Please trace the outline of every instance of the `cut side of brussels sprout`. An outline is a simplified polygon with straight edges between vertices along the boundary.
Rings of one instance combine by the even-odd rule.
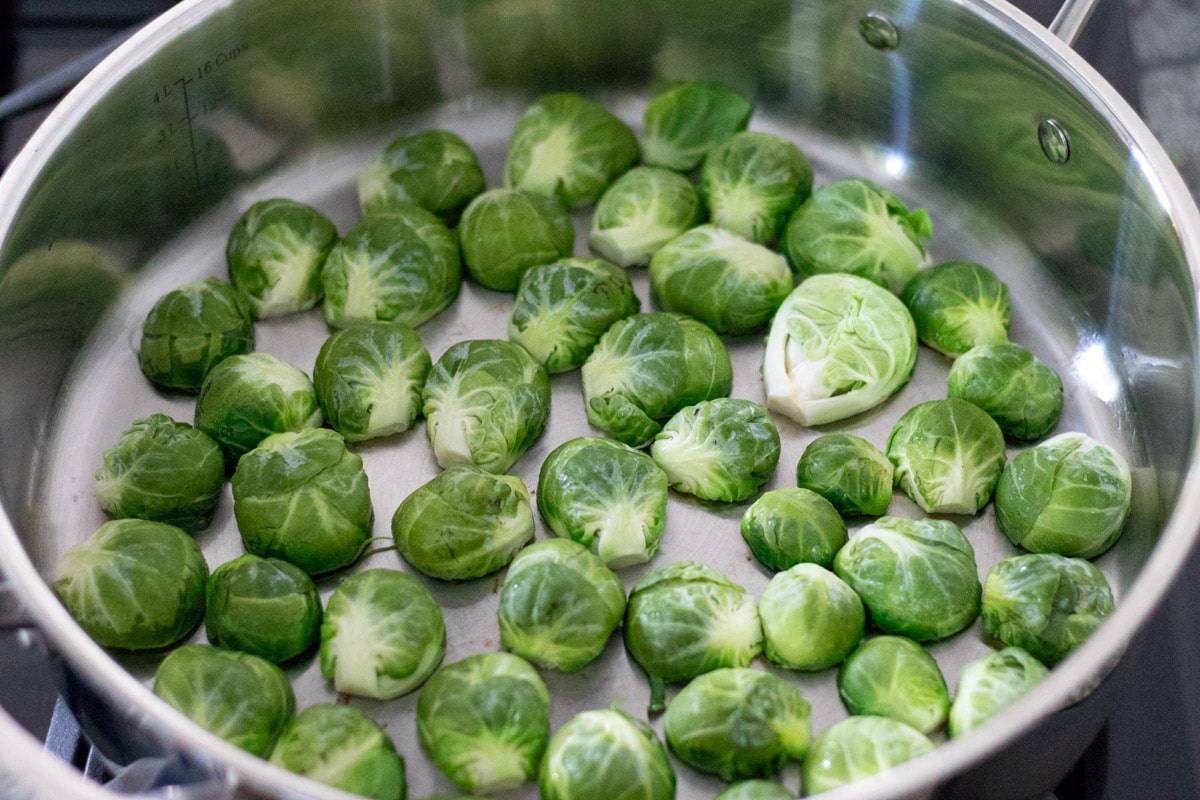
[[[797,485],[821,495],[843,516],[880,516],[886,514],[892,498],[894,468],[886,456],[867,440],[852,434],[828,434],[815,438],[805,449],[797,465]]]
[[[957,693],[949,713],[949,733],[951,737],[958,737],[978,728],[1013,704],[1032,689],[1048,675],[1047,668],[1026,651],[1018,647],[1007,647],[965,666],[960,675]]]
[[[763,132],[745,131],[734,135],[708,153],[701,169],[701,189],[712,223],[753,242],[765,244],[776,239],[792,211],[812,194],[812,168],[802,152],[793,144],[777,136]]]
[[[644,111],[644,130],[640,140],[643,160],[650,165],[685,172],[697,167],[710,150],[746,128],[753,111],[752,103],[735,90],[717,81],[688,80],[679,82],[654,97]]]
[[[898,720],[923,733],[929,734],[945,724],[950,708],[949,694],[942,674],[935,660],[923,647],[910,639],[894,636],[876,636],[860,644],[841,666],[838,677],[839,693],[850,714],[879,716]]]
[[[446,130],[430,130],[396,139],[360,173],[357,185],[360,206],[364,214],[378,213],[404,203],[416,204],[448,223],[456,221],[467,204],[485,189],[485,177],[474,151],[460,136]]]
[[[934,750],[934,745],[926,736],[901,722],[888,718],[873,716],[852,716],[835,724],[815,739],[804,764],[802,781],[806,795],[815,795],[841,787],[886,771]]]
[[[782,667],[804,671],[815,671],[835,665],[844,660],[862,638],[865,624],[863,603],[853,589],[826,568],[813,564],[798,564],[772,577],[762,595],[759,605],[767,659]]]
[[[517,288],[525,272],[536,266],[550,263],[571,256],[576,230],[569,214],[555,198],[512,189],[494,189],[479,196],[467,207],[458,230],[464,261],[472,278],[485,287],[500,291],[513,291]]]
[[[800,563],[810,563],[830,568],[837,551],[847,542],[847,529],[836,509],[820,495],[803,488],[784,488],[766,492],[746,511],[741,520],[741,534],[754,555],[763,566],[773,571],[786,570]]]
[[[393,742],[381,728],[357,709],[350,706],[333,704],[319,704],[305,709],[288,725],[271,753],[272,763],[326,785],[372,800],[404,800],[406,793],[405,760],[396,752]]]
[[[219,647],[246,652],[276,663],[283,663],[303,653],[318,641],[321,621],[321,603],[314,584],[306,573],[285,561],[261,558],[252,554],[247,554],[219,566],[207,581],[205,622],[208,642]]]
[[[1013,439],[1030,440],[1041,438],[1057,425],[1063,407],[1063,386],[1058,374],[1029,351],[1015,344],[1003,343],[991,345],[977,345],[954,361],[948,377],[948,395],[965,400],[981,408],[995,420],[1005,435]]]
[[[904,287],[900,297],[913,315],[920,340],[930,347],[951,357],[956,357],[979,345],[995,345],[1007,342],[1011,318],[1011,300],[1009,288],[991,271],[978,263],[957,261],[944,263],[919,272]]]
[[[674,800],[676,779],[665,748],[647,724],[614,708],[609,710],[587,711],[577,715],[554,734],[540,768],[539,787],[542,800],[611,800],[615,798],[637,798],[641,800]]]
[[[794,800],[794,795],[778,784],[771,781],[758,779],[753,779],[735,782],[718,795],[714,800]]]
[[[705,215],[699,194],[688,179],[670,170],[644,166],[634,168],[616,180],[601,198],[593,214],[589,242],[591,249],[618,265],[625,267],[647,264],[659,249],[700,222]]]

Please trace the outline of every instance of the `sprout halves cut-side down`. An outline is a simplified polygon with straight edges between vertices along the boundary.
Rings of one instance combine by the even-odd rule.
[[[226,358],[253,351],[255,340],[252,313],[244,296],[228,284],[215,278],[208,278],[182,286],[163,295],[150,310],[143,324],[138,356],[142,372],[152,383],[167,389],[197,392],[210,370]]]
[[[872,443],[856,435],[839,433],[820,436],[808,444],[797,463],[797,486],[813,491],[832,504],[840,514],[847,516],[878,516],[886,514],[892,498],[894,470],[891,462]]]
[[[898,720],[925,734],[935,731],[945,723],[950,709],[950,699],[945,681],[935,660],[922,646],[908,638],[884,635],[871,638],[860,644],[841,666],[838,677],[839,693],[850,714],[882,716]]]
[[[934,745],[925,735],[903,723],[889,718],[874,716],[852,716],[837,723],[818,736],[814,741],[805,760],[802,781],[806,795],[817,795],[883,772],[934,750]]]
[[[642,160],[651,165],[684,172],[697,168],[709,151],[746,127],[753,112],[752,103],[735,90],[717,81],[688,80],[678,82],[657,95],[648,104],[644,113],[644,130],[641,137]]]
[[[956,261],[940,264],[918,272],[903,288],[901,298],[912,313],[920,340],[931,348],[954,358],[979,345],[995,345],[1007,342],[1011,318],[1011,300],[1009,288],[988,268],[973,262]]]
[[[1044,679],[1048,674],[1047,668],[1029,653],[1018,647],[1007,647],[966,665],[960,674],[957,692],[949,713],[949,733],[951,737],[958,737],[978,728],[1013,704]]]
[[[741,520],[741,533],[751,551],[763,566],[773,571],[786,570],[800,563],[810,563],[829,568],[837,552],[847,541],[847,529],[837,510],[825,498],[805,488],[783,488],[766,492],[748,508]]]
[[[749,779],[733,783],[716,797],[715,800],[794,800],[794,796],[787,790],[775,782],[762,779]]]
[[[249,653],[275,663],[283,663],[307,651],[319,638],[322,609],[319,596],[311,578],[298,567],[278,559],[264,559],[252,554],[245,554],[216,568],[207,582],[205,623],[208,641],[213,645]]]
[[[762,132],[744,131],[731,137],[708,153],[701,168],[701,190],[713,224],[756,243],[765,244],[776,239],[793,209],[805,201],[812,192],[812,168],[803,153],[792,143],[775,135]]]
[[[846,657],[862,638],[866,619],[862,601],[852,588],[832,572],[815,564],[802,563],[774,576],[765,588],[759,603],[759,613],[762,622],[765,654],[770,661],[784,668],[806,671],[815,671],[836,665]]]
[[[618,265],[628,267],[649,263],[652,256],[669,242],[699,223],[705,214],[698,192],[688,179],[669,170],[652,167],[636,167],[619,178],[602,196],[593,215],[588,243],[591,249]]]
[[[671,800],[675,798],[676,778],[665,748],[649,725],[614,708],[606,710],[585,711],[577,715],[559,729],[551,739],[539,771],[539,787],[541,800],[611,800],[615,798],[638,798],[642,800]]]
[[[1013,343],[977,345],[955,360],[948,377],[948,396],[963,399],[981,408],[993,418],[1007,437],[1019,440],[1035,440],[1052,431],[1059,421],[1063,405],[1063,388],[1061,379],[1057,373],[1026,349]]]
[[[403,203],[414,203],[448,223],[453,223],[472,199],[485,189],[485,178],[475,153],[461,137],[446,130],[430,130],[396,139],[360,173],[357,184],[360,207],[365,215],[387,210]]]
[[[464,261],[472,278],[485,287],[501,291],[516,290],[526,270],[571,256],[575,235],[574,225],[569,214],[554,198],[512,189],[492,189],[473,200],[464,213],[458,231]]]
[[[382,728],[354,707],[337,704],[319,704],[305,709],[285,729],[271,753],[272,763],[316,781],[371,800],[404,800],[406,792],[405,760],[396,752],[394,744]]]

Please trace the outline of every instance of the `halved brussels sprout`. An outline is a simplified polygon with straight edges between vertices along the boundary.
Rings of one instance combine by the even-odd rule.
[[[504,170],[505,185],[556,198],[572,209],[596,201],[612,181],[635,164],[640,154],[636,137],[627,125],[594,101],[575,93],[552,93],[541,97],[521,115],[513,133]]]
[[[295,699],[288,678],[276,665],[254,655],[221,649],[207,645],[191,644],[172,651],[160,664],[155,674],[153,692],[201,727],[230,743],[265,759],[294,713]]]
[[[828,570],[815,564],[801,563],[775,575],[769,582],[760,599],[759,610],[763,631],[765,656],[780,667],[804,671],[815,671],[835,665],[844,660],[863,637],[865,622],[863,603],[853,589]]]
[[[342,328],[363,321],[394,320],[416,327],[440,313],[458,296],[462,280],[462,267],[458,241],[446,226],[431,213],[413,204],[397,204],[385,211],[368,215],[359,221],[331,251],[320,275],[325,295],[324,317],[329,327]]]
[[[752,779],[735,782],[722,792],[716,796],[715,800],[795,800],[794,796],[780,785],[771,781],[758,779]]]
[[[416,204],[448,223],[453,223],[471,200],[485,190],[485,178],[475,153],[467,143],[455,133],[443,130],[431,130],[395,139],[359,175],[357,184],[359,203],[364,215],[388,210],[403,202]]]
[[[490,472],[501,473],[507,471],[543,432],[549,414],[550,386],[545,370],[519,345],[500,340],[469,340],[452,345],[434,364],[425,386],[423,412],[426,418],[428,437],[439,466],[473,465]]]
[[[1029,551],[1083,558],[1094,558],[1109,549],[1121,535],[1130,507],[1132,495],[1131,473],[1126,462],[1118,453],[1082,433],[1063,433],[1017,455],[1004,471],[996,491],[996,514],[1000,528],[1013,543]]]
[[[1086,639],[1114,609],[1113,597],[1106,578],[1092,563],[1080,558],[1070,558],[1054,554],[1029,554],[1009,558],[995,564],[987,574],[983,596],[983,629],[986,636],[1005,645],[1022,648],[1050,667],[1062,660]]]
[[[949,713],[949,733],[951,737],[958,737],[978,728],[1021,698],[1048,675],[1048,669],[1029,653],[1018,647],[1005,647],[965,666],[960,675],[957,692]]]
[[[523,347],[550,373],[569,371],[582,365],[604,332],[615,322],[638,312],[640,304],[624,271],[601,259],[568,258],[527,270],[521,279],[508,328],[508,338]]]
[[[514,788],[534,779],[549,737],[550,695],[538,672],[523,659],[507,653],[486,653],[465,658],[438,670],[420,690],[417,707],[417,729],[421,747],[442,772],[463,792],[489,793]]]
[[[541,666],[572,672],[579,670],[600,655],[612,633],[620,623],[626,608],[624,588],[615,574],[587,549],[567,539],[552,539],[533,544],[518,553],[508,570],[499,600],[499,625],[503,647]]]
[[[372,534],[373,514],[368,482],[360,456],[347,450],[343,437],[328,429],[311,429],[296,433],[273,434],[240,459],[232,480],[235,518],[246,550],[256,555],[283,559],[313,575],[338,569],[356,561]]]
[[[648,725],[614,708],[580,713],[558,730],[551,739],[539,772],[539,787],[542,800],[674,800],[676,781],[666,750]]]
[[[629,446],[638,447],[645,445],[661,430],[660,420],[701,401],[728,396],[732,385],[732,369],[729,356],[719,338],[706,325],[681,315],[657,312],[637,314],[614,323],[602,337],[581,370],[588,422]]]
[[[667,169],[644,166],[634,168],[615,181],[602,196],[593,214],[589,242],[591,249],[618,265],[625,267],[646,264],[659,249],[700,222],[704,214],[699,194],[688,179]]]
[[[802,282],[782,303],[771,324],[762,368],[768,407],[806,426],[820,425],[853,416],[882,403],[908,381],[916,361],[917,338],[911,317],[899,299],[867,280],[853,275],[817,275]]]
[[[321,603],[313,582],[305,572],[284,561],[247,554],[223,564],[213,571],[207,582],[205,623],[209,643],[220,647],[246,652],[276,663],[283,663],[308,650],[320,637]]]
[[[419,687],[440,664],[445,652],[445,628],[441,609],[420,580],[399,571],[378,568],[364,571],[344,580],[331,595],[325,609],[321,630],[320,667],[323,677],[332,681],[337,692],[384,700],[394,699]]]
[[[276,198],[257,202],[244,213],[231,231],[226,248],[226,255],[231,283],[246,296],[256,318],[276,317],[315,307],[322,295],[321,273],[323,265],[338,239],[337,230],[330,220],[314,208],[292,200]]]
[[[1063,407],[1063,385],[1056,372],[1023,347],[1008,342],[991,345],[978,345],[958,358],[951,368],[948,379],[948,395],[965,400],[981,408],[995,420],[1004,434],[1012,439],[1029,440],[1041,438],[1057,425]]]
[[[1011,321],[1011,301],[1009,288],[988,268],[973,262],[956,261],[941,264],[919,272],[904,286],[901,297],[913,316],[920,340],[930,347],[951,357],[956,357],[979,345],[992,345],[1006,342]]]
[[[753,104],[734,89],[715,81],[688,80],[679,82],[655,96],[646,107],[644,114],[644,129],[641,139],[642,160],[651,165],[686,172],[697,167],[708,152],[735,134],[745,129],[753,112]]]
[[[143,324],[138,356],[141,369],[148,380],[162,388],[197,391],[212,368],[228,357],[251,352],[255,344],[254,324],[249,306],[243,295],[228,284],[215,278],[207,278],[180,287],[163,295],[150,310]]]
[[[304,709],[285,729],[271,753],[271,762],[288,770],[337,789],[374,800],[403,800],[406,793],[405,764],[388,735],[375,723],[354,707],[336,704],[320,704]]]
[[[990,501],[1005,464],[1005,446],[1003,434],[994,420],[978,407],[961,399],[952,398],[924,402],[913,407],[900,418],[889,436],[887,454],[895,469],[894,482],[918,505],[928,513],[957,514],[976,514]]]
[[[852,716],[837,723],[825,731],[814,740],[804,764],[802,781],[806,795],[815,795],[841,787],[880,773],[933,751],[934,745],[925,735],[903,723],[892,719],[874,716]]]
[[[851,178],[837,181],[819,188],[793,214],[784,232],[784,250],[793,267],[802,275],[817,275],[829,273],[850,273],[867,279],[898,294],[928,260],[923,243],[932,237],[932,223],[925,209],[910,211],[895,194],[867,180]]]
[[[874,637],[861,643],[841,666],[838,677],[839,694],[852,715],[873,715],[898,720],[925,734],[938,729],[946,722],[950,707],[950,699],[944,678],[935,660],[922,646],[907,638],[887,635]]]
[[[764,244],[776,240],[792,211],[812,194],[812,168],[802,152],[791,142],[768,133],[743,130],[709,151],[705,159],[700,174],[701,189],[712,223],[753,242]]]
[[[803,488],[782,488],[764,493],[744,514],[741,521],[742,536],[759,562],[772,571],[786,570],[800,563],[810,563],[829,568],[837,552],[847,541],[847,529],[836,509],[820,495]]]
[[[806,447],[797,465],[797,485],[815,492],[831,503],[844,516],[878,516],[886,514],[892,498],[893,484],[893,466],[886,456],[867,440],[856,435],[839,433],[819,436]]]
[[[458,232],[465,264],[473,279],[485,287],[501,291],[515,291],[527,269],[571,256],[575,234],[574,225],[568,212],[553,198],[514,189],[495,189],[484,193],[471,202],[464,213]]]
[[[211,521],[225,478],[224,461],[220,447],[210,436],[186,423],[178,422],[163,414],[154,414],[149,417],[134,421],[117,442],[104,453],[102,466],[94,474],[93,491],[101,507],[113,517],[153,520],[193,531],[207,527]]]
[[[63,553],[53,586],[70,614],[95,641],[103,646],[131,650],[155,649],[171,645],[193,630],[204,616],[204,586],[208,576],[208,567],[196,542],[179,528],[152,521],[126,519],[106,522],[87,539]]]
[[[981,589],[972,546],[955,523],[936,519],[917,520],[885,516],[857,532],[835,557],[835,572],[855,590],[869,610],[873,624],[885,633],[907,636],[918,641],[929,641],[947,637],[969,625],[979,613]]]

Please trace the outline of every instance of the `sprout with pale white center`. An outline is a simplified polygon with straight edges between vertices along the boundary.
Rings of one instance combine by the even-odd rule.
[[[271,762],[290,771],[343,791],[373,800],[403,800],[406,792],[404,759],[396,752],[393,742],[379,726],[354,707],[337,704],[319,704],[305,709],[286,728],[271,753]]]
[[[860,641],[864,633],[865,615],[862,602],[854,590],[830,571],[818,565],[802,563],[774,576],[764,591],[759,603],[767,659],[785,668],[806,671],[820,670],[840,663]]]
[[[699,194],[688,179],[669,170],[645,166],[634,168],[619,178],[602,196],[593,214],[589,243],[592,250],[623,267],[646,264],[663,246],[700,222],[704,213]]]
[[[449,223],[454,222],[468,203],[485,189],[485,178],[475,153],[461,137],[449,131],[431,130],[396,139],[360,173],[357,184],[359,201],[364,215],[385,211],[400,203],[414,203]]]
[[[940,264],[919,272],[904,286],[901,297],[913,316],[920,340],[932,348],[952,357],[958,356],[979,345],[993,345],[1007,342],[1011,318],[1011,300],[1009,288],[990,269],[973,262],[955,261]]]
[[[776,239],[792,211],[812,193],[812,168],[802,152],[790,142],[772,134],[743,130],[710,151],[705,158],[701,171],[701,189],[713,224],[754,242],[764,244]]]
[[[1048,669],[1029,653],[1018,647],[1007,647],[969,664],[961,671],[957,692],[949,713],[949,733],[951,737],[958,737],[978,728],[1021,698],[1048,676]]]
[[[644,130],[641,137],[641,150],[644,162],[651,165],[684,172],[695,169],[712,149],[746,128],[753,111],[752,103],[734,89],[715,81],[688,80],[676,83],[654,97],[644,111]]]

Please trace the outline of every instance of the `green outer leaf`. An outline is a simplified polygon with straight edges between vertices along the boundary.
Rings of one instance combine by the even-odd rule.
[[[404,800],[406,788],[404,759],[396,752],[393,742],[379,726],[354,707],[336,704],[319,704],[303,710],[285,729],[271,754],[271,763],[340,790],[375,800]]]
[[[552,738],[539,772],[539,787],[542,800],[674,800],[676,779],[665,748],[648,725],[615,709],[581,712],[558,730]]]
[[[796,472],[798,486],[811,490],[831,503],[844,516],[878,516],[886,514],[892,498],[893,486],[893,466],[886,456],[867,440],[854,434],[824,434],[810,442],[799,459]]]
[[[922,646],[907,638],[892,636],[876,636],[861,643],[840,667],[838,678],[839,693],[851,715],[872,715],[896,719],[927,735],[946,723],[950,701],[945,681],[936,662]]]
[[[415,203],[449,224],[455,221],[470,201],[485,190],[485,178],[476,155],[469,145],[455,133],[444,130],[430,130],[395,139],[360,173],[357,184],[359,202],[364,214],[378,213],[403,203]]]
[[[903,288],[901,298],[912,314],[921,342],[953,358],[979,345],[1000,344],[1006,342],[1011,321],[1011,300],[1009,288],[988,268],[973,262],[955,261],[941,264],[918,272]]]
[[[852,716],[837,723],[816,738],[804,763],[802,782],[807,795],[819,794],[886,771],[903,763],[933,751],[935,745],[924,735],[901,722],[887,718],[870,716]]]
[[[555,199],[513,189],[494,189],[480,195],[467,207],[458,230],[464,260],[471,277],[485,287],[501,291],[513,291],[517,288],[525,272],[533,267],[571,256],[575,237],[574,224],[568,212]]]
[[[813,563],[829,569],[837,552],[847,541],[847,528],[835,508],[819,494],[803,488],[782,488],[765,492],[742,516],[740,528],[743,537],[753,554],[762,565],[772,571],[786,570],[800,563]]]
[[[786,668],[804,671],[815,671],[839,664],[862,639],[865,623],[863,604],[854,590],[830,571],[816,564],[798,564],[774,576],[768,584],[759,601],[759,613],[762,622],[765,654],[770,661]]]
[[[593,214],[589,240],[591,249],[623,267],[647,264],[656,252],[670,241],[702,221],[704,210],[699,193],[688,179],[668,170],[644,166],[634,168],[615,181],[602,196]]]
[[[805,156],[793,143],[769,133],[746,131],[734,135],[708,153],[702,166],[700,178],[701,190],[713,224],[759,244],[771,243],[778,237],[793,209],[810,197],[813,181],[812,168]]]
[[[191,391],[198,390],[210,370],[227,357],[252,351],[255,343],[254,325],[249,306],[243,295],[228,284],[215,278],[207,278],[180,287],[163,295],[150,310],[143,324],[138,356],[143,374],[152,382],[164,388]]]
[[[1007,647],[966,665],[960,674],[957,692],[949,714],[949,733],[951,737],[958,737],[978,728],[1013,704],[1032,689],[1048,675],[1048,670],[1029,653],[1018,647]]]
[[[746,127],[753,112],[753,104],[734,89],[715,81],[688,80],[679,82],[654,97],[644,111],[644,130],[640,140],[643,159],[647,164],[687,172],[697,167],[709,151]]]
[[[211,644],[228,649],[246,652],[276,663],[283,663],[303,653],[318,641],[321,621],[321,603],[313,582],[302,570],[284,561],[247,554],[220,565],[207,581],[205,621],[207,637]]]
[[[1007,437],[1022,440],[1037,439],[1052,431],[1059,421],[1063,404],[1063,385],[1057,373],[1027,350],[1017,345],[1005,342],[993,345],[978,345],[959,357],[952,366],[948,378],[948,396],[960,398],[981,408],[993,418]]]
[[[715,800],[794,800],[794,796],[780,785],[771,781],[756,779],[735,782],[722,792],[716,796]]]

